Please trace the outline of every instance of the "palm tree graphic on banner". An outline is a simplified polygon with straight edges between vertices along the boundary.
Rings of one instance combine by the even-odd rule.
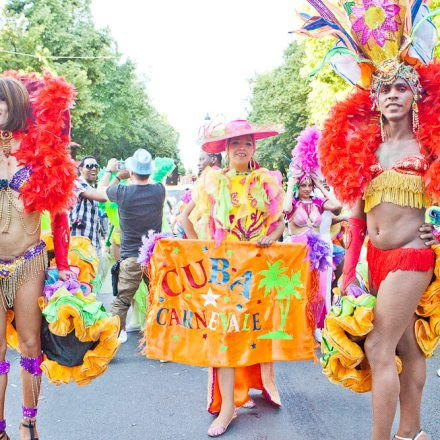
[[[284,330],[288,314],[290,309],[292,295],[298,300],[302,299],[298,289],[303,287],[300,279],[301,275],[301,272],[293,272],[290,277],[286,273],[287,267],[282,266],[283,261],[279,260],[273,264],[268,263],[268,269],[260,272],[263,277],[260,282],[258,287],[259,289],[264,288],[264,296],[270,295],[274,289],[276,293],[276,298],[279,303],[281,315],[281,321],[279,330],[270,332],[259,337],[256,339],[281,339],[290,340],[294,338],[285,332]]]

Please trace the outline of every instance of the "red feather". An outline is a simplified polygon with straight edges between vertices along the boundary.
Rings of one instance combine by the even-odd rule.
[[[333,186],[337,197],[344,204],[353,205],[362,195],[367,185],[372,179],[370,167],[377,160],[374,154],[381,142],[379,119],[379,113],[372,110],[372,101],[367,91],[357,89],[348,98],[334,106],[324,124],[322,135],[318,148],[318,153],[322,171],[329,184]],[[427,191],[435,200],[440,200],[440,163],[439,158],[440,146],[440,65],[437,61],[427,66],[418,69],[423,90],[422,99],[418,102],[420,127],[418,135],[420,143],[432,160],[431,165],[424,177]]]
[[[73,87],[62,78],[46,73],[41,78],[34,73],[25,73],[13,71],[5,71],[2,76],[14,77],[22,82],[28,90],[32,109],[28,129],[22,138],[19,150],[14,154],[20,165],[31,166],[32,172],[30,179],[20,190],[26,211],[30,212],[47,210],[54,214],[62,212],[71,207],[74,202],[73,188],[76,177],[76,170],[75,165],[67,149],[70,139],[70,116],[69,109],[73,106],[76,93]]]

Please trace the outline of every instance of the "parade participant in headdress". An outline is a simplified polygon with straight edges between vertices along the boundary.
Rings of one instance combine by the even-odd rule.
[[[74,164],[67,151],[70,135],[70,118],[68,110],[73,105],[74,89],[61,78],[52,77],[48,74],[40,78],[33,74],[21,75],[16,72],[5,72],[0,79],[0,173],[0,296],[2,306],[0,310],[1,347],[0,356],[0,439],[8,439],[4,417],[4,399],[10,363],[6,360],[6,322],[8,309],[13,308],[21,358],[23,389],[22,423],[20,427],[21,438],[37,438],[36,427],[37,406],[40,389],[43,357],[40,338],[42,315],[37,301],[43,291],[47,258],[45,243],[40,240],[40,215],[44,209],[51,213],[57,266],[60,279],[65,280],[70,276],[67,254],[69,238],[67,211],[73,200],[73,191],[76,174]]]
[[[299,135],[297,144],[292,151],[292,158],[289,170],[289,176],[287,191],[283,207],[288,221],[289,235],[288,241],[295,242],[314,243],[318,241],[322,241],[319,234],[323,211],[329,211],[338,215],[342,207],[333,194],[324,187],[322,174],[319,169],[317,154],[317,145],[320,135],[319,130],[315,127],[308,127]],[[327,267],[322,267],[319,273],[320,294],[314,311],[317,328],[322,328],[326,311],[326,306]],[[313,195],[315,188],[321,192],[324,198],[320,198]],[[327,244],[329,258],[331,250]],[[328,266],[332,266],[331,261]]]
[[[254,158],[257,140],[280,134],[280,128],[269,126],[255,126],[244,120],[235,120],[221,128],[217,127],[206,133],[202,149],[209,153],[227,152],[228,165],[221,170],[207,169],[199,179],[193,191],[193,198],[183,214],[183,223],[188,239],[213,239],[218,244],[224,240],[243,241],[254,241],[261,247],[269,246],[282,235],[284,228],[282,213],[283,192],[280,172],[271,172],[258,166]],[[273,374],[273,364],[266,363],[247,367],[233,368],[210,368],[210,381],[208,389],[208,411],[218,416],[208,430],[208,435],[214,437],[222,435],[236,415],[235,408],[242,406],[249,401],[249,388],[260,389],[273,404],[281,405]],[[215,191],[215,197],[209,191]]]
[[[440,330],[432,323],[440,317],[440,290],[438,281],[431,283],[433,272],[438,275],[434,250],[427,247],[418,230],[424,219],[426,206],[440,198],[439,159],[440,64],[431,62],[438,36],[427,3],[420,0],[340,0],[341,7],[327,0],[308,0],[319,13],[319,17],[301,16],[306,20],[301,33],[314,37],[329,35],[337,36],[338,42],[326,57],[337,73],[360,88],[345,100],[335,105],[325,123],[319,149],[322,171],[340,201],[354,206],[349,224],[347,250],[344,267],[343,291],[353,292],[356,281],[356,265],[367,230],[369,235],[368,258],[371,291],[377,298],[374,314],[374,326],[369,327],[365,343],[365,351],[371,371],[360,355],[358,367],[364,370],[362,391],[367,391],[372,381],[373,427],[372,440],[389,439],[397,406],[400,399],[400,425],[394,438],[426,440],[429,436],[421,430],[420,407],[426,372],[425,355],[429,357],[440,340]],[[396,367],[396,353],[401,358],[403,369],[399,377]],[[330,352],[337,353],[332,346]]]

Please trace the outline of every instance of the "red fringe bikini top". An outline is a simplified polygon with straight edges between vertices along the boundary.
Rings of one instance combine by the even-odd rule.
[[[383,167],[378,161],[370,167],[373,177],[365,190],[363,198],[365,201],[365,212],[367,213],[376,206],[383,202],[392,203],[404,207],[410,207],[420,209],[428,207],[430,204],[429,198],[427,197],[423,180],[423,176],[429,167],[429,162],[423,155],[411,154],[397,161],[395,165],[389,169]]]

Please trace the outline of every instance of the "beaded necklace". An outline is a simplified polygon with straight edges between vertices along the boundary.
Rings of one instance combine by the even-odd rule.
[[[38,221],[34,230],[30,231],[28,228],[24,219],[24,209],[18,204],[16,199],[10,186],[10,182],[6,179],[0,179],[0,220],[3,220],[3,212],[5,201],[7,206],[6,211],[6,221],[0,233],[8,233],[12,217],[12,208],[19,214],[20,221],[26,234],[31,236],[36,234],[40,227],[40,221]],[[10,157],[11,149],[11,141],[13,137],[13,133],[10,131],[0,131],[0,145],[6,158]]]

